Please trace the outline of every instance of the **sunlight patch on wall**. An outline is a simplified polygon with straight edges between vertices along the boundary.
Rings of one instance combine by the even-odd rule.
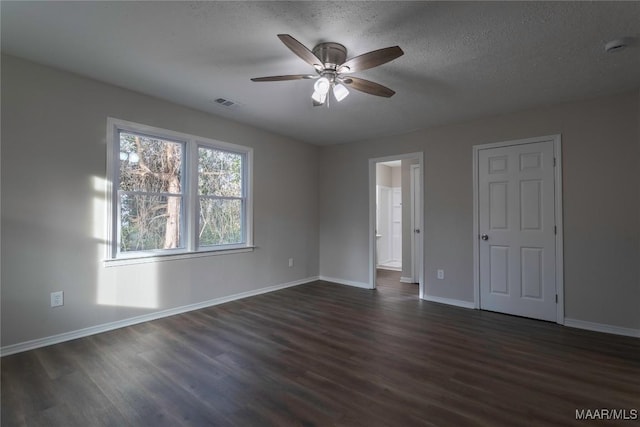
[[[94,193],[93,202],[93,230],[92,237],[100,241],[107,241],[108,233],[106,225],[106,208],[107,210],[106,195],[107,181],[103,177],[93,176],[92,179],[92,188]]]
[[[98,282],[97,305],[107,305],[125,307],[133,307],[154,309],[158,307],[158,289],[156,265],[152,263],[103,268]]]
[[[105,267],[99,268],[97,274],[97,305],[158,309],[158,281],[157,266],[153,263]],[[108,206],[107,200],[108,194],[108,181],[102,177],[92,176],[92,188],[94,192],[93,203],[93,236],[97,243],[96,262],[101,265],[108,257],[111,243],[108,221],[109,216],[107,212]]]

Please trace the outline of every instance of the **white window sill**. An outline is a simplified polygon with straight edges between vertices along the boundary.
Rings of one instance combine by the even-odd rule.
[[[252,252],[257,247],[253,246],[244,246],[237,248],[206,250],[195,252],[188,252],[168,254],[162,255],[164,254],[142,255],[138,256],[132,255],[124,258],[112,259],[108,259],[104,260],[104,267],[110,267],[161,262],[185,259],[198,258],[222,255]]]

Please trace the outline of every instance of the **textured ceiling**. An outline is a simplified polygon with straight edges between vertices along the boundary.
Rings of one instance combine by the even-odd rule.
[[[528,108],[640,88],[640,2],[251,2],[1,2],[1,51],[186,105],[314,144],[334,144],[408,132],[412,130]],[[311,49],[318,42],[333,41],[346,45],[349,57],[398,44],[406,54],[387,64],[354,75],[386,85],[398,92],[391,99],[381,98],[353,91],[343,102],[324,107],[311,107],[312,80],[265,83],[250,82],[250,77],[313,72],[312,68],[287,49],[275,35],[289,33]],[[603,44],[620,36],[635,36],[635,44],[623,51],[606,55]],[[213,101],[221,97],[237,102],[239,107],[227,110]]]

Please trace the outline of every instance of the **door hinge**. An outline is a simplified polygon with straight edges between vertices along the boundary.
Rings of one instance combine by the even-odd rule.
[[[558,235],[557,234],[557,226],[554,226],[554,234]]]
[[[553,166],[555,167],[557,165],[557,161],[555,157],[553,159]]]
[[[555,298],[556,305],[558,302],[558,296],[556,293]]]

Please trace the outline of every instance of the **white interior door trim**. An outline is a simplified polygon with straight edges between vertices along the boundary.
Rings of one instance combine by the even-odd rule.
[[[383,264],[390,262],[392,258],[391,225],[391,213],[392,209],[391,202],[391,194],[392,188],[387,186],[377,185],[377,200],[376,239],[376,248],[377,252],[376,257],[376,261],[377,267]]]
[[[424,232],[424,228],[422,225],[422,219],[416,212],[417,208],[416,203],[421,204],[421,196],[418,200],[414,195],[416,192],[422,196],[421,173],[421,169],[419,165],[410,165],[410,175],[411,211],[411,227],[412,231],[411,236],[411,246],[412,250],[411,257],[412,261],[411,270],[412,280],[415,282],[419,282],[420,273],[419,270],[419,261],[424,259],[422,253],[421,236]],[[421,230],[419,234],[414,231],[417,229]],[[417,177],[418,185],[415,181]]]
[[[555,242],[556,256],[556,288],[558,299],[556,310],[556,323],[564,324],[564,290],[563,247],[562,168],[561,134],[546,136],[478,145],[473,146],[473,252],[474,304],[475,309],[480,309],[480,261],[479,208],[479,200],[478,195],[479,177],[478,158],[480,150],[549,141],[553,142],[556,166],[554,170],[555,216],[555,222],[557,229]]]
[[[424,154],[422,151],[413,153],[401,154],[369,159],[369,284],[369,289],[375,289],[376,285],[376,186],[376,164],[380,162],[384,162],[396,160],[417,159],[420,170],[420,181],[424,183]],[[424,299],[424,262],[420,259],[419,298]],[[424,184],[422,187],[422,195],[419,208],[422,218],[424,218]],[[424,248],[426,233],[421,232],[421,246]],[[423,223],[423,231],[424,229],[424,221]]]

